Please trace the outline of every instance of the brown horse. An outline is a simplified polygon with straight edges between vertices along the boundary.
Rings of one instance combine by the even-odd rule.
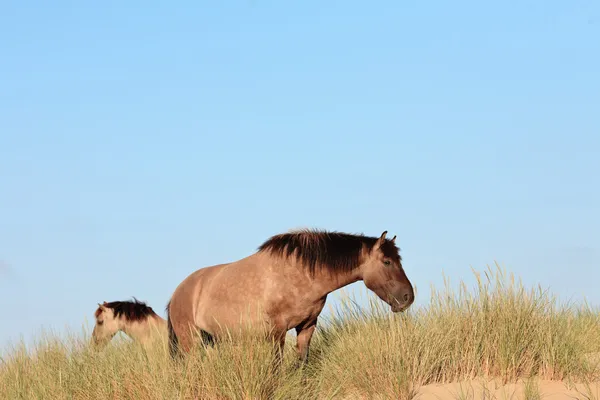
[[[194,272],[181,282],[175,290],[167,306],[167,316],[171,354],[175,355],[178,347],[188,353],[194,343],[195,332],[200,332],[203,341],[212,341],[241,326],[244,314],[247,322],[263,324],[269,329],[268,336],[276,341],[281,357],[287,331],[295,327],[297,335],[297,350],[300,360],[304,362],[308,359],[310,341],[328,294],[337,289],[360,280],[381,299],[389,304],[392,312],[400,312],[408,308],[414,301],[413,288],[403,269],[398,247],[394,244],[396,238],[386,239],[387,230],[379,238],[335,232],[304,230],[276,235],[264,242],[254,254],[234,262],[206,267]]]
[[[168,337],[166,320],[162,318],[154,312],[152,308],[134,298],[134,301],[116,301],[108,303],[104,300],[103,304],[98,303],[98,307],[94,314],[96,322],[92,334],[92,343],[97,346],[104,347],[120,330],[132,339],[144,344],[149,343],[151,339],[154,339],[156,334],[164,339]]]

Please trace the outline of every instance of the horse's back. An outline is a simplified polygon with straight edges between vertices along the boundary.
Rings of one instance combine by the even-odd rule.
[[[199,297],[201,296],[203,289],[211,275],[219,271],[219,269],[228,264],[221,264],[198,269],[189,275],[178,285],[170,299],[168,312],[171,323],[178,336],[188,334],[184,331],[197,324],[195,316]]]
[[[228,264],[206,278],[202,288],[198,292],[195,319],[201,328],[214,335],[219,335],[223,329],[238,327],[247,323],[253,324],[265,321],[265,295],[269,282],[269,274],[267,273],[269,265],[259,253],[247,257]]]
[[[177,288],[171,300],[170,309],[173,315],[172,324],[192,323],[195,327],[217,337],[230,328],[237,328],[248,323],[253,325],[265,323],[270,324],[274,322],[269,315],[274,303],[285,298],[281,284],[289,284],[289,279],[294,280],[293,270],[283,271],[279,262],[268,255],[257,253],[231,263],[208,267],[196,271],[188,276]]]

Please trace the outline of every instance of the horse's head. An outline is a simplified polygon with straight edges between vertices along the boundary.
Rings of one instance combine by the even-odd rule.
[[[92,343],[96,346],[105,346],[120,329],[119,321],[115,317],[113,309],[107,306],[106,301],[102,304],[98,303],[98,307],[94,314],[95,318],[95,325],[92,334]]]
[[[365,285],[384,301],[390,305],[392,312],[398,312],[406,310],[414,301],[414,293],[413,288],[403,269],[398,249],[395,244],[396,235],[390,240],[386,238],[387,231],[384,231],[366,256],[365,261],[361,266],[361,274]]]

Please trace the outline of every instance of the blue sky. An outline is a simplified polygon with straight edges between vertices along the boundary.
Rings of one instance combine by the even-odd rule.
[[[542,284],[566,299],[586,298],[598,305],[600,214],[600,77],[600,3],[591,1],[422,2],[269,2],[256,0],[232,2],[30,2],[4,1],[0,6],[0,34],[3,54],[0,63],[0,300],[3,307],[0,344],[32,336],[42,328],[77,329],[91,317],[97,302],[139,297],[161,313],[176,285],[196,268],[246,257],[268,236],[297,227],[313,227],[378,235],[384,230],[397,235],[407,274],[419,290],[418,304],[427,304],[430,284],[442,285],[442,270],[454,281],[474,282],[471,271],[499,261],[530,285]]]

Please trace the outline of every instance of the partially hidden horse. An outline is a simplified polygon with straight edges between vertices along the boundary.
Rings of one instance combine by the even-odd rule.
[[[95,325],[92,334],[92,342],[95,346],[104,347],[120,330],[132,339],[145,345],[150,343],[157,338],[166,340],[168,338],[167,327],[167,321],[154,312],[152,308],[145,303],[141,302],[134,298],[134,301],[119,301],[98,303],[98,307],[94,313],[95,321]]]
[[[279,356],[281,358],[287,332],[295,328],[297,335],[296,349],[300,361],[304,363],[308,360],[310,342],[316,327],[318,317],[324,307],[328,293],[360,280],[381,299],[390,305],[393,313],[405,311],[414,301],[414,290],[404,271],[395,238],[386,239],[387,230],[378,237],[313,230],[301,230],[275,235],[265,241],[255,253],[234,262],[210,266],[197,270],[184,279],[175,290],[166,307],[170,352],[173,357],[181,352],[189,352],[197,339],[209,344],[240,327],[243,321],[262,324],[268,328],[267,337],[275,341]]]

